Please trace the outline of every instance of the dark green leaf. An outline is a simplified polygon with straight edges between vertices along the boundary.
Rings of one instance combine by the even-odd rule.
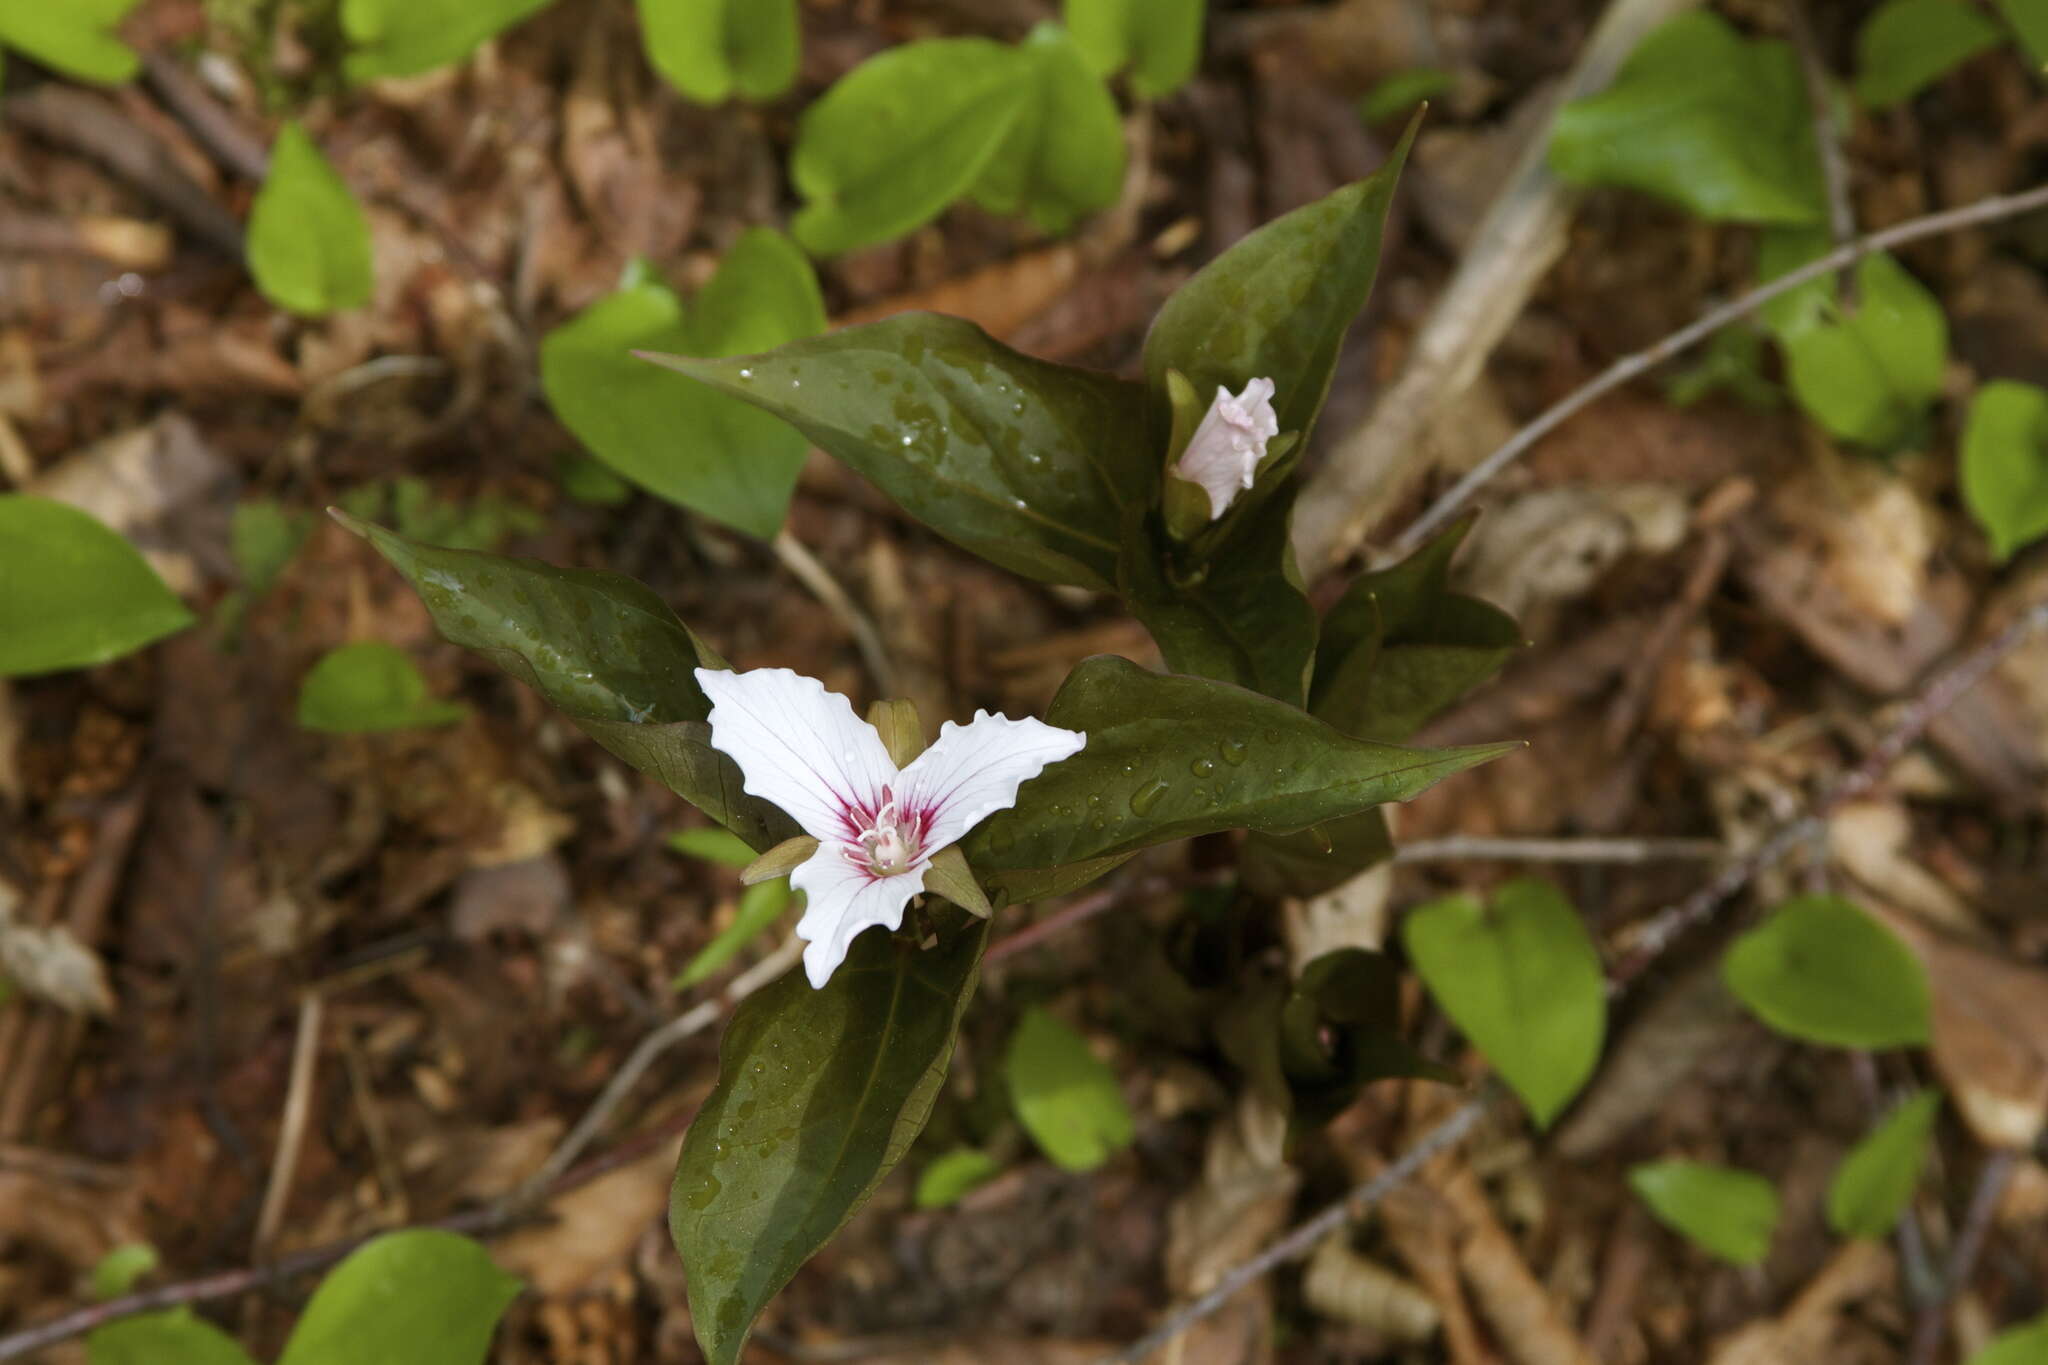
[[[1114,582],[1124,508],[1148,506],[1159,475],[1146,440],[1140,390],[1126,380],[1029,358],[1002,345],[970,322],[915,312],[787,345],[767,355],[711,360],[669,355],[649,358],[782,418],[881,488],[910,513],[946,537],[1002,567],[1038,580],[1108,589]]]
[[[1002,1167],[991,1155],[974,1148],[956,1147],[936,1158],[921,1171],[913,1200],[919,1209],[931,1209],[949,1206],[999,1173]]]
[[[870,931],[855,938],[848,957],[822,989],[813,990],[800,967],[748,999],[737,1010],[721,1044],[719,1082],[688,1131],[673,1188],[670,1228],[684,1261],[695,1333],[710,1365],[733,1365],[760,1310],[858,1209],[908,1149],[928,1117],[951,1054],[960,1016],[976,980],[989,922],[960,917],[936,948],[925,952],[904,939]]]
[[[1261,226],[1217,257],[1174,293],[1156,317],[1145,344],[1144,361],[1148,383],[1163,414],[1166,370],[1179,370],[1203,396],[1224,385],[1236,392],[1252,377],[1272,378],[1281,433],[1299,432],[1304,443],[1324,402],[1343,338],[1368,297],[1378,266],[1385,215],[1417,126],[1413,123],[1378,173]]]
[[[1359,114],[1364,120],[1375,124],[1412,113],[1415,106],[1446,92],[1453,88],[1454,78],[1450,72],[1437,67],[1418,67],[1394,73],[1378,81],[1359,101]]]
[[[1383,811],[1374,809],[1310,826],[1292,834],[1280,835],[1254,832],[1244,841],[1238,870],[1246,888],[1268,898],[1313,896],[1332,889],[1392,856],[1393,846]]]
[[[2048,1360],[2048,1313],[2026,1323],[2003,1332],[1987,1346],[1968,1360],[1967,1365],[2039,1365]]]
[[[1084,661],[1066,680],[1045,716],[1049,724],[1086,733],[1087,747],[1023,786],[1016,807],[989,818],[969,835],[963,847],[978,873],[1058,868],[1087,859],[1119,855],[1175,839],[1237,828],[1289,832],[1413,796],[1442,778],[1498,755],[1505,745],[1437,750],[1408,749],[1351,739],[1291,706],[1240,688],[1200,678],[1152,673],[1122,658],[1102,656]]]
[[[2041,68],[2048,65],[2048,7],[2039,0],[1995,0],[1995,4],[2019,40],[2038,76]]]
[[[1676,406],[1689,407],[1713,395],[1725,393],[1752,410],[1766,411],[1783,406],[1782,390],[1763,374],[1763,335],[1756,328],[1739,322],[1720,329],[1705,344],[1697,361],[1670,373],[1663,383],[1665,397]]]
[[[130,544],[90,515],[66,504],[26,494],[0,494],[0,678],[37,674],[98,664],[124,655],[191,625],[194,618]]]
[[[1057,25],[1040,24],[1018,50],[1021,77],[1029,91],[1002,144],[972,188],[972,199],[993,213],[1026,216],[1044,233],[1061,233],[1082,217],[1116,201],[1124,174],[1125,150],[1118,110],[1103,82],[1086,67],[1073,43]]]
[[[1727,21],[1709,12],[1686,12],[1668,21],[1643,40],[1606,90],[1565,105],[1556,118],[1548,162],[1560,177],[1576,184],[1626,186],[1671,200],[1708,219],[1763,223],[1813,223],[1824,219],[1824,195],[1809,103],[1796,55],[1786,41],[1743,38]]]
[[[370,301],[373,282],[371,245],[367,220],[343,180],[298,123],[288,121],[280,131],[272,149],[268,174],[252,204],[247,233],[248,266],[260,290],[272,303],[295,313],[316,316],[360,306]]]
[[[323,1279],[289,1339],[277,1365],[356,1365],[374,1360],[379,1365],[483,1365],[499,1318],[522,1288],[518,1280],[499,1269],[483,1246],[467,1238],[439,1230],[415,1229],[380,1236],[353,1253]]]
[[[1737,939],[1723,961],[1723,978],[1731,990],[1753,1013],[1778,1032],[1804,1041],[1856,1048],[1880,1048],[1919,1045],[1928,1041],[1931,1015],[1930,991],[1924,965],[1891,931],[1845,898],[1817,894],[1787,901],[1760,926]]]
[[[637,0],[645,45],[651,64],[684,96],[702,104],[719,104],[735,93],[752,100],[766,100],[784,93],[796,78],[799,54],[797,0]]]
[[[441,726],[460,720],[467,712],[460,704],[432,699],[425,681],[405,652],[384,642],[364,641],[339,647],[324,655],[302,681],[297,706],[297,722],[306,729],[332,733],[370,733]]]
[[[669,350],[691,355],[719,357],[766,349],[823,331],[827,319],[812,266],[788,240],[770,229],[753,229],[739,239],[687,314],[675,293],[651,279],[629,284],[549,333],[541,345],[541,381],[551,404],[567,426],[608,465],[655,495],[765,539],[781,526],[808,445],[800,434],[746,403],[661,373],[632,353],[637,350]]]
[[[251,1358],[230,1336],[181,1307],[172,1311],[148,1313],[126,1318],[95,1329],[86,1342],[89,1365],[255,1365]]]
[[[733,960],[745,946],[767,931],[782,915],[795,897],[786,879],[775,879],[746,887],[743,891],[732,922],[690,960],[670,985],[676,991],[687,990],[711,976]]]
[[[558,454],[556,460],[556,473],[564,491],[575,501],[592,506],[617,507],[627,502],[632,494],[632,487],[602,462],[584,455],[566,451]]]
[[[790,177],[808,202],[791,224],[795,237],[814,254],[828,255],[888,240],[922,226],[974,185],[998,150],[1031,94],[1018,52],[982,37],[918,41],[882,52],[851,71],[804,112],[790,162]]]
[[[1889,0],[1868,17],[1857,34],[1856,96],[1865,106],[1882,107],[1903,102],[1972,56],[1998,43],[2000,30],[1972,6],[1959,0]]]
[[[1349,1106],[1368,1083],[1390,1078],[1423,1078],[1456,1084],[1457,1074],[1420,1056],[1406,1042],[1400,1031],[1400,975],[1392,960],[1383,954],[1351,946],[1325,954],[1306,965],[1282,1005],[1279,1020],[1280,1057],[1298,1120],[1311,1124],[1324,1122]]]
[[[343,61],[347,79],[358,84],[385,77],[412,75],[463,60],[486,40],[544,7],[551,0],[341,0],[341,24],[352,48]]]
[[[742,777],[735,763],[709,745],[708,704],[692,674],[696,667],[724,668],[725,662],[683,625],[655,594],[630,578],[606,572],[557,568],[537,561],[425,546],[338,513],[343,524],[368,539],[418,590],[445,639],[487,656],[509,674],[533,687],[591,736],[626,762],[654,777],[762,851],[798,832],[782,812],[742,793]]]
[[[1834,1175],[1827,1193],[1827,1216],[1830,1227],[1840,1236],[1878,1240],[1888,1236],[1911,1197],[1926,1159],[1932,1129],[1942,1101],[1939,1091],[1924,1091],[1903,1102],[1850,1152]]]
[[[1107,77],[1129,65],[1132,91],[1144,99],[1155,99],[1176,91],[1196,72],[1201,56],[1206,0],[1064,0],[1063,18],[1083,56],[1096,73]]]
[[[1474,520],[1470,516],[1440,534],[1400,564],[1359,576],[1326,616],[1309,702],[1316,715],[1348,733],[1385,742],[1400,742],[1473,687],[1493,676],[1523,639],[1514,619],[1485,602],[1448,591],[1449,563]]]
[[[0,47],[12,47],[54,70],[82,80],[111,84],[132,80],[140,66],[136,52],[116,36],[120,23],[141,0],[69,0],[46,4],[20,0],[16,3],[0,4]]]
[[[1965,503],[1988,537],[1995,555],[2002,560],[2048,532],[2048,391],[2026,382],[1999,380],[1985,384],[1973,398],[1962,438],[1961,483]]]
[[[1552,885],[1535,879],[1518,879],[1499,888],[1490,909],[1468,894],[1449,895],[1411,911],[1402,924],[1403,941],[1410,958],[1434,998],[1523,1101],[1537,1125],[1547,1127],[1589,1078],[1600,1056],[1605,1027],[1606,993],[1598,954],[1576,910]]]
[[[1135,1138],[1135,1125],[1112,1070],[1093,1054],[1085,1040],[1043,1009],[1034,1007],[1026,1012],[1013,1032],[1004,1060],[1004,1077],[1014,1111],[1043,1153],[1065,1171],[1094,1170]]]
[[[1153,543],[1135,516],[1126,532],[1118,585],[1130,611],[1147,627],[1171,670],[1234,683],[1299,706],[1316,649],[1318,624],[1293,556],[1289,535],[1294,489],[1288,486],[1245,510],[1226,541],[1195,570],[1183,573],[1170,565],[1171,552]]]
[[[1777,1196],[1770,1183],[1753,1173],[1686,1160],[1668,1160],[1631,1167],[1628,1177],[1630,1185],[1660,1221],[1717,1257],[1738,1265],[1756,1265],[1767,1256],[1780,1211]]]

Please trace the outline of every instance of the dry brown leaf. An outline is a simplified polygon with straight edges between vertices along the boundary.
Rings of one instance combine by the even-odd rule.
[[[833,320],[838,327],[866,324],[905,311],[934,311],[969,319],[1000,339],[1007,339],[1059,299],[1078,279],[1083,264],[1081,251],[1074,243],[1059,243],[944,281],[936,285],[855,308]]]
[[[1170,1211],[1166,1263],[1167,1282],[1177,1295],[1205,1292],[1228,1269],[1263,1247],[1284,1225],[1300,1176],[1284,1159],[1287,1116],[1249,1090],[1228,1114],[1211,1127],[1200,1184],[1177,1200]]]
[[[471,868],[456,881],[450,923],[456,938],[473,942],[497,932],[515,931],[536,939],[544,937],[571,903],[572,891],[567,867],[559,856],[551,852],[521,861]]]
[[[1910,856],[1911,824],[1902,802],[1873,800],[1848,804],[1835,813],[1828,826],[1828,849],[1847,874],[1884,901],[1951,929],[1966,931],[1976,928],[1976,920],[1962,898]]]
[[[1459,1164],[1439,1184],[1462,1226],[1458,1263],[1478,1305],[1494,1331],[1495,1339],[1517,1365],[1595,1365],[1595,1360],[1532,1271],[1493,1212],[1490,1201],[1470,1168]]]
[[[1437,1334],[1443,1319],[1434,1299],[1416,1284],[1350,1247],[1348,1231],[1327,1238],[1315,1251],[1304,1274],[1303,1295],[1310,1308],[1322,1315],[1364,1326],[1391,1340],[1403,1344],[1418,1344]]]
[[[522,1229],[495,1245],[496,1260],[510,1272],[525,1278],[542,1297],[550,1297],[577,1292],[605,1271],[626,1263],[647,1222],[665,1215],[671,1178],[680,1145],[680,1140],[549,1202],[548,1211],[555,1221],[546,1226]]]
[[[1625,484],[1602,487],[1562,487],[1536,490],[1509,501],[1479,522],[1460,572],[1467,590],[1520,617],[1536,604],[1574,598],[1591,586],[1619,557],[1633,550],[1656,554],[1674,548],[1685,532],[1689,514],[1682,493],[1657,484]]]
[[[90,1191],[28,1171],[0,1169],[0,1248],[13,1241],[41,1248],[58,1258],[75,1273],[87,1272],[117,1246],[145,1240],[133,1191],[126,1186],[111,1190]]]
[[[1808,1365],[1831,1358],[1826,1347],[1842,1310],[1862,1298],[1889,1287],[1893,1278],[1893,1257],[1888,1247],[1881,1242],[1862,1240],[1845,1243],[1779,1318],[1750,1324],[1722,1341],[1709,1358],[1709,1365]]]

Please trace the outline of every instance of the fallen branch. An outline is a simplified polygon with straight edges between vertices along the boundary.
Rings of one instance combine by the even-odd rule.
[[[1806,265],[1760,285],[1646,348],[1622,358],[1538,416],[1461,478],[1395,540],[1390,554],[1398,560],[1414,551],[1461,510],[1482,486],[1567,420],[1603,396],[1777,298],[1817,278],[1846,267],[1870,253],[2048,208],[2048,183],[2016,194],[1992,196],[1962,207],[1921,216],[1857,239]]]

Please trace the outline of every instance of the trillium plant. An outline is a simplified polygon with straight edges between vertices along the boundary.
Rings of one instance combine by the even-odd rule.
[[[1446,587],[1460,527],[1401,562],[1358,576],[1326,612],[1312,606],[1288,548],[1296,465],[1324,402],[1342,339],[1368,296],[1405,139],[1379,173],[1266,224],[1192,275],[1162,307],[1131,378],[1021,355],[958,318],[910,313],[731,358],[649,355],[681,386],[704,386],[788,424],[959,549],[1038,583],[1089,590],[1120,602],[1157,641],[1164,671],[1110,655],[1079,662],[1038,718],[979,714],[930,736],[908,703],[879,698],[861,720],[848,700],[784,668],[735,669],[648,588],[618,575],[436,547],[345,517],[414,584],[445,635],[520,677],[614,755],[677,792],[761,854],[749,878],[787,877],[803,897],[804,964],[746,999],[726,1026],[718,1082],[687,1133],[670,1208],[700,1344],[713,1365],[732,1365],[762,1308],[870,1196],[909,1150],[933,1111],[994,921],[1199,835],[1236,851],[1226,900],[1242,937],[1271,939],[1281,900],[1324,893],[1391,854],[1382,803],[1403,800],[1507,747],[1403,748],[1418,726],[1496,669],[1520,640],[1512,620]],[[1390,964],[1350,947],[1308,964],[1294,981],[1190,982],[1206,1018],[1233,1020],[1223,1052],[1299,1126],[1326,1119],[1375,1077],[1436,1074],[1398,1041]],[[691,430],[646,434],[687,449]]]

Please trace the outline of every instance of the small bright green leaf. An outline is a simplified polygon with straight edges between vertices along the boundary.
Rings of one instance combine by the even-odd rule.
[[[1995,555],[2002,560],[2048,532],[2048,392],[2030,383],[2000,380],[1985,384],[1973,398],[1962,438],[1961,481],[1965,503],[1990,540]]]
[[[934,1159],[920,1174],[914,1198],[919,1209],[932,1209],[950,1206],[1001,1172],[1001,1165],[991,1155],[974,1148],[956,1147]]]
[[[301,684],[297,712],[298,724],[307,729],[331,733],[372,733],[447,725],[461,719],[467,713],[462,704],[433,700],[423,677],[405,652],[383,642],[367,641],[344,645],[329,652],[310,670]]]
[[[613,754],[659,780],[758,849],[765,850],[799,832],[781,811],[742,792],[743,777],[734,763],[709,745],[708,704],[692,673],[696,667],[725,668],[725,662],[682,624],[655,593],[627,577],[605,572],[556,568],[541,562],[423,545],[336,512],[337,519],[370,541],[418,590],[445,639],[484,655],[542,695]]]
[[[161,1262],[155,1247],[145,1243],[128,1243],[115,1248],[102,1258],[95,1266],[92,1273],[93,1296],[103,1302],[129,1293],[140,1279],[155,1270]]]
[[[1939,1091],[1924,1091],[1903,1102],[1847,1155],[1830,1182],[1826,1208],[1829,1225],[1838,1234],[1850,1238],[1880,1239],[1889,1235],[1912,1195],[1925,1162],[1930,1136],[1942,1101]]]
[[[613,507],[621,506],[631,498],[632,486],[599,460],[571,452],[563,452],[556,457],[556,474],[564,490],[573,500],[587,505]]]
[[[247,250],[249,268],[265,298],[291,312],[315,316],[357,307],[370,301],[373,283],[371,243],[367,221],[344,181],[299,124],[289,121],[280,131],[272,150],[268,176],[253,202],[248,225]]]
[[[231,550],[245,591],[256,597],[267,591],[300,548],[314,526],[314,515],[308,510],[289,510],[272,499],[249,499],[237,503],[232,514],[230,533]]]
[[[673,850],[684,855],[722,864],[734,868],[744,868],[756,860],[757,851],[730,831],[716,826],[707,826],[680,831],[669,836],[667,842]]]
[[[752,100],[768,100],[785,92],[796,79],[799,54],[799,32],[796,0],[637,0],[645,45],[651,64],[681,93],[697,103],[718,105],[735,93]]]
[[[1756,1265],[1767,1256],[1779,1215],[1778,1196],[1768,1181],[1750,1172],[1686,1160],[1675,1159],[1633,1166],[1628,1173],[1629,1184],[1658,1220],[1717,1257],[1737,1265]]]
[[[787,239],[770,229],[753,229],[739,239],[687,314],[679,297],[656,281],[631,283],[550,332],[541,344],[541,378],[549,402],[567,426],[611,468],[656,495],[761,538],[771,537],[782,524],[808,445],[801,435],[748,404],[672,378],[632,354],[639,349],[718,357],[765,349],[824,331],[826,314],[811,265]]]
[[[86,513],[63,503],[23,494],[0,494],[0,678],[38,674],[98,664],[124,655],[191,625],[193,616],[127,541]]]
[[[255,1365],[252,1359],[230,1336],[181,1307],[172,1311],[148,1313],[122,1319],[95,1329],[87,1339],[87,1355],[90,1365]]]
[[[1878,449],[1894,449],[1920,438],[1929,408],[1940,392],[1947,353],[1947,326],[1939,301],[1892,257],[1881,253],[1864,257],[1855,268],[1857,301],[1853,312],[1846,313],[1833,298],[1831,281],[1818,296],[1795,290],[1801,301],[1779,317],[1787,321],[1778,331],[1793,392],[1803,408],[1834,436]]]
[[[2041,69],[2048,66],[2048,4],[2040,0],[1995,0],[1995,4],[2018,38],[2029,59],[2039,74]]]
[[[1063,232],[1081,217],[1110,205],[1118,196],[1125,168],[1125,147],[1117,106],[1100,79],[1089,71],[1068,36],[1054,24],[1040,24],[1018,49],[1021,73],[1030,89],[1000,148],[971,189],[974,201],[995,214],[1028,216],[1038,229],[1049,234]]]
[[[1431,750],[1402,748],[1351,739],[1292,706],[1247,690],[1201,678],[1153,673],[1117,656],[1085,660],[1066,680],[1045,715],[1047,723],[1087,734],[1087,747],[1022,786],[1016,806],[981,823],[962,844],[969,860],[990,890],[1010,883],[1001,873],[1064,867],[1090,859],[1119,856],[1162,842],[1240,827],[1287,833],[1413,796],[1442,778],[1497,756],[1511,745]]]
[[[344,73],[351,82],[361,83],[385,77],[413,75],[463,60],[486,40],[546,6],[551,0],[341,0],[341,24],[352,48],[344,59]]]
[[[2002,1333],[1981,1351],[1971,1357],[1966,1365],[2039,1365],[2048,1360],[2048,1313]]]
[[[1679,14],[1647,36],[1622,66],[1608,89],[1568,104],[1558,113],[1548,154],[1551,167],[1564,180],[1583,185],[1612,185],[1637,189],[1675,202],[1706,218],[1761,223],[1810,223],[1824,218],[1824,194],[1808,99],[1796,55],[1783,40],[1746,39],[1718,15],[1696,11]]]
[[[1298,432],[1304,444],[1325,400],[1342,340],[1369,295],[1378,267],[1385,216],[1417,126],[1413,122],[1379,172],[1261,226],[1218,256],[1173,294],[1157,315],[1144,345],[1145,376],[1164,417],[1167,370],[1179,370],[1205,398],[1222,385],[1237,393],[1251,377],[1272,378],[1280,432]]]
[[[11,0],[0,4],[0,47],[11,47],[54,70],[78,79],[113,85],[133,79],[140,66],[138,55],[115,35],[120,24],[141,0],[67,0],[46,4],[25,0]]]
[[[1763,334],[1755,328],[1739,322],[1723,328],[1708,339],[1697,362],[1674,371],[1663,381],[1664,396],[1677,407],[1689,407],[1712,395],[1725,392],[1751,410],[1766,411],[1783,406],[1783,392],[1763,374]]]
[[[1930,991],[1924,966],[1891,931],[1849,901],[1836,896],[1814,895],[1789,900],[1760,925],[1737,940],[1723,960],[1723,979],[1736,996],[1767,1025],[1784,1035],[1810,1042],[1854,1048],[1885,1048],[1925,1044],[1930,1033]]]
[[[363,520],[382,518],[387,503],[400,535],[442,548],[480,551],[493,550],[511,536],[539,530],[546,522],[533,508],[497,494],[483,493],[460,499],[439,497],[424,479],[406,475],[386,485],[370,484],[341,499],[343,506]]]
[[[277,1365],[353,1365],[374,1360],[379,1365],[484,1365],[499,1317],[521,1291],[520,1281],[500,1270],[483,1247],[468,1238],[437,1230],[416,1229],[379,1236],[350,1255],[320,1283],[280,1357]]]
[[[1856,97],[1868,107],[1885,107],[1905,101],[1972,56],[1998,43],[2000,30],[1971,5],[1959,0],[1889,0],[1867,18],[1857,36]]]
[[[1201,59],[1206,0],[1064,0],[1063,19],[1084,59],[1097,74],[1107,77],[1129,65],[1132,91],[1144,99],[1155,99],[1176,91],[1193,76]]]
[[[822,989],[811,988],[800,966],[741,1004],[720,1045],[720,1080],[688,1130],[669,1205],[671,1232],[685,1264],[694,1331],[710,1365],[734,1365],[760,1310],[862,1205],[907,1151],[928,1118],[952,1052],[960,1015],[976,981],[989,923],[960,916],[934,949],[924,951],[904,938],[870,931],[854,938],[848,957]]]
[[[1392,74],[1378,81],[1359,101],[1360,116],[1367,122],[1375,124],[1412,113],[1415,106],[1450,90],[1453,84],[1452,73],[1439,68],[1419,67]]]
[[[980,178],[1032,94],[1023,58],[1016,50],[981,37],[925,40],[884,51],[855,68],[804,111],[790,162],[790,177],[807,202],[791,224],[795,238],[816,255],[830,255],[898,237],[933,219]]]
[[[659,356],[659,363],[784,419],[946,538],[1002,567],[1041,581],[1112,587],[1125,509],[1147,507],[1159,475],[1148,446],[1140,390],[1131,381],[1023,356],[964,320],[925,313],[910,313],[785,345],[771,354],[724,359]]]
[[[1004,1060],[1004,1075],[1013,1110],[1042,1152],[1063,1170],[1084,1171],[1095,1169],[1135,1138],[1135,1126],[1112,1070],[1092,1053],[1085,1040],[1042,1008],[1028,1009],[1013,1032]]]
[[[776,879],[746,887],[743,891],[732,922],[690,960],[670,985],[673,990],[684,991],[702,982],[732,961],[745,946],[760,936],[780,918],[794,897],[786,879]]]
[[[1599,1058],[1605,1030],[1606,994],[1598,954],[1577,911],[1552,885],[1535,879],[1518,879],[1499,888],[1490,908],[1465,893],[1444,897],[1411,911],[1402,924],[1403,941],[1411,961],[1433,997],[1524,1102],[1538,1126],[1547,1127],[1589,1078]]]

